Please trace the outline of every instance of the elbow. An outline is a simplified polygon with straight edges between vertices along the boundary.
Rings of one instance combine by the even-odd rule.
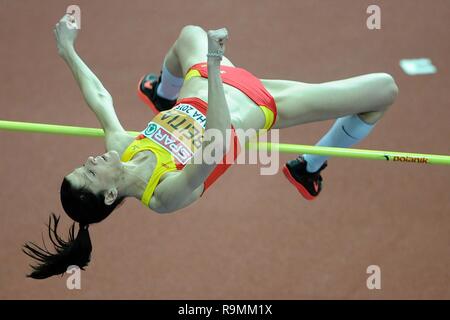
[[[98,91],[93,94],[89,96],[85,97],[88,104],[89,105],[94,109],[96,110],[100,110],[113,106],[113,99],[111,95],[107,92],[103,91]]]
[[[158,208],[156,209],[151,209],[155,212],[159,214],[167,214],[172,213],[176,210],[175,209],[167,208]]]
[[[161,199],[156,198],[156,205],[151,205],[151,210],[159,214],[166,214],[175,212],[179,207],[179,204],[175,201],[171,200],[169,201],[165,200],[161,201]]]
[[[97,93],[97,99],[101,101],[103,105],[107,104],[112,105],[113,103],[113,99],[110,93],[105,90],[105,91],[102,90]]]

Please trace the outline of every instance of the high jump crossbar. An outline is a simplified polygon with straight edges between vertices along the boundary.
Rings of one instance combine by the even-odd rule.
[[[324,147],[305,145],[264,142],[252,142],[246,144],[246,148],[255,150],[260,149],[268,150],[275,152],[301,154],[313,154],[325,156],[378,160],[406,163],[430,164],[443,165],[450,165],[450,156],[446,155],[427,154],[391,151],[346,148]],[[25,132],[90,137],[104,137],[104,129],[61,125],[0,120],[0,130],[18,131]],[[137,136],[141,132],[133,131],[127,131],[130,135]]]

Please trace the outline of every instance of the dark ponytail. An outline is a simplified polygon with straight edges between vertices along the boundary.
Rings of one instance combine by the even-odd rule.
[[[32,266],[33,271],[27,276],[36,279],[43,279],[55,275],[64,274],[69,266],[75,265],[83,269],[87,266],[90,261],[92,246],[88,229],[90,224],[99,222],[106,218],[125,198],[118,198],[111,206],[104,203],[105,198],[103,194],[94,194],[87,189],[75,189],[65,177],[61,186],[60,196],[63,208],[67,215],[78,223],[78,231],[75,238],[75,224],[74,222],[69,230],[69,236],[67,241],[58,236],[57,229],[60,217],[58,217],[53,213],[50,215],[48,227],[48,234],[56,252],[54,253],[47,249],[44,241],[43,248],[32,242],[26,243],[23,248],[23,252],[38,262],[38,265]]]
[[[25,244],[23,248],[23,252],[39,262],[41,264],[32,267],[33,271],[27,276],[36,279],[44,279],[54,275],[65,273],[68,267],[72,265],[76,265],[82,269],[89,264],[92,247],[88,229],[88,225],[79,225],[77,236],[75,238],[75,224],[74,222],[69,230],[69,236],[67,241],[63,240],[57,233],[57,229],[60,217],[52,213],[49,218],[48,231],[49,238],[55,249],[56,253],[51,253],[46,247],[44,242],[44,249],[31,242]]]

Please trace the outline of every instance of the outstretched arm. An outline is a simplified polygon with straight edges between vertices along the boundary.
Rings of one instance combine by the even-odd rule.
[[[100,81],[79,56],[74,48],[74,44],[78,34],[78,29],[75,28],[75,21],[71,15],[65,15],[55,26],[54,31],[59,55],[63,58],[71,70],[81,90],[85,100],[90,108],[96,116],[105,132],[107,143],[115,134],[126,134],[118,119],[114,109],[112,97],[104,87]]]
[[[228,31],[224,28],[218,30],[208,31],[208,56],[207,60],[208,70],[208,108],[207,113],[206,126],[201,150],[205,150],[205,148],[211,144],[217,144],[213,150],[220,152],[220,155],[215,155],[215,158],[220,159],[225,155],[229,147],[225,142],[231,125],[230,115],[224,91],[223,84],[220,73],[220,64],[225,48],[225,43],[228,38]],[[173,199],[184,199],[183,195],[187,198],[191,198],[191,194],[199,188],[217,165],[216,163],[209,164],[202,161],[202,164],[188,163],[180,173],[164,180],[158,187],[158,199],[163,206],[168,206],[168,211],[173,211],[181,208],[189,204],[184,201],[177,203]],[[210,138],[209,133],[211,129],[215,129],[215,133],[219,133],[223,136],[223,141],[216,141]]]

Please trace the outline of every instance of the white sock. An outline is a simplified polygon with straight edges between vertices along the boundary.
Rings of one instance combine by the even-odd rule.
[[[330,130],[326,133],[316,145],[317,146],[338,147],[342,147],[344,148],[349,147],[359,142],[369,134],[373,128],[375,124],[368,124],[361,120],[358,115],[351,115],[343,117],[337,119]],[[316,172],[329,157],[316,155],[307,154],[303,156],[307,163],[307,167],[306,168],[308,172]]]
[[[175,100],[178,96],[181,88],[183,84],[184,79],[174,76],[170,72],[166,67],[164,62],[163,66],[162,71],[161,81],[157,89],[158,96],[162,97],[169,100]]]

